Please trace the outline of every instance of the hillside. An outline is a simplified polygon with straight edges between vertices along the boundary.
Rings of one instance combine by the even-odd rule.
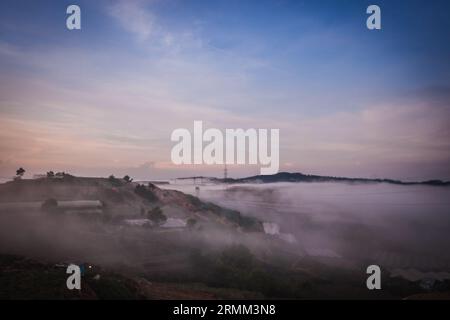
[[[240,290],[208,287],[197,283],[179,284],[163,282],[151,282],[142,277],[126,274],[121,274],[99,266],[90,265],[82,278],[82,289],[70,291],[65,287],[66,277],[65,266],[18,256],[0,254],[0,300],[18,299],[23,300],[32,299],[45,300],[49,299],[54,300],[66,299],[75,300],[131,300],[154,299],[253,299],[261,298],[261,295],[254,292]]]
[[[101,202],[103,209],[102,218],[117,221],[125,219],[144,219],[150,211],[159,207],[168,218],[187,220],[194,219],[200,225],[204,223],[211,223],[239,229],[243,231],[263,231],[261,222],[254,219],[242,216],[240,212],[220,207],[211,203],[202,202],[196,197],[172,190],[163,190],[150,183],[144,185],[113,178],[87,178],[67,175],[61,179],[44,178],[33,180],[21,180],[8,182],[0,185],[0,211],[9,210],[13,207],[39,211],[44,201],[52,199],[62,202],[67,201],[78,202],[88,200]]]

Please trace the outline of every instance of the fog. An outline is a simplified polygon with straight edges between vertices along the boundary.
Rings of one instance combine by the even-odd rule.
[[[419,268],[425,270],[450,270],[450,188],[418,185],[407,186],[380,183],[368,184],[325,183],[287,183],[223,185],[211,184],[199,185],[199,191],[191,184],[178,184],[164,185],[165,189],[175,189],[198,196],[202,200],[209,201],[241,211],[245,215],[253,216],[274,225],[266,225],[266,232],[273,234],[279,232],[284,240],[300,254],[319,258],[323,257],[339,259],[357,264],[362,262],[369,261],[393,268]]]
[[[235,244],[242,244],[251,250],[258,258],[270,263],[275,263],[282,257],[290,256],[289,265],[301,258],[313,259],[327,265],[355,269],[374,263],[396,272],[400,269],[416,269],[426,272],[448,272],[450,268],[450,187],[412,186],[385,184],[307,183],[238,184],[172,184],[159,186],[165,189],[174,189],[197,196],[202,200],[240,211],[242,215],[255,217],[264,223],[265,234],[254,232],[243,232],[206,220],[202,226],[194,230],[162,228],[149,228],[127,225],[126,220],[138,218],[134,216],[123,217],[121,221],[105,221],[87,219],[73,215],[51,216],[36,208],[19,212],[3,212],[0,216],[0,253],[8,253],[60,262],[86,262],[108,266],[126,268],[153,274],[188,274],[193,271],[191,253],[195,250],[219,250]],[[166,206],[163,211],[171,219],[180,219],[181,208]]]

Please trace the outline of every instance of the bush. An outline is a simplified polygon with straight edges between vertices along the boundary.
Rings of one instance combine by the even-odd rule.
[[[143,185],[137,185],[135,188],[135,193],[145,199],[151,202],[153,202],[157,200],[157,198],[154,194],[153,192]]]
[[[24,174],[26,171],[26,170],[21,167],[17,170],[16,171],[16,176],[21,178]]]
[[[258,292],[269,298],[300,298],[304,297],[305,293],[311,294],[310,284],[304,281],[301,276],[290,270],[289,266],[283,267],[276,267],[268,265],[254,256],[248,248],[242,245],[233,245],[219,252],[202,254],[201,252],[192,252],[191,260],[194,265],[193,281],[199,281],[214,287],[235,288],[237,289]]]
[[[149,211],[147,215],[148,219],[152,221],[153,223],[157,224],[161,224],[167,221],[167,217],[165,216],[160,208],[161,207],[155,207],[155,208]]]
[[[122,186],[123,183],[124,182],[116,178],[115,177],[114,175],[110,175],[108,178],[108,180],[113,186],[117,187]]]

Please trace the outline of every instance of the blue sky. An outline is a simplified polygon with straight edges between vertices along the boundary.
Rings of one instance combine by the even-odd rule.
[[[445,1],[164,1],[5,1],[0,3],[0,109],[2,125],[0,132],[0,175],[6,175],[17,165],[27,166],[32,173],[56,169],[91,175],[131,172],[141,178],[174,176],[194,173],[220,175],[221,168],[205,167],[179,168],[170,164],[170,131],[180,127],[192,128],[193,120],[202,120],[214,128],[280,128],[281,170],[352,176],[394,177],[403,179],[450,178],[449,130],[450,44],[450,4]],[[65,28],[66,6],[78,3],[82,12],[82,31],[69,31]],[[368,4],[379,4],[382,14],[382,30],[370,31],[365,27]],[[231,175],[255,174],[255,167],[231,167]]]

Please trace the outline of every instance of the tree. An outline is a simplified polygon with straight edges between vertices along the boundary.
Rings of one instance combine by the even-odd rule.
[[[26,171],[26,170],[21,167],[17,170],[16,171],[16,175],[15,179],[21,179]]]
[[[133,180],[133,179],[129,177],[131,176],[126,175],[123,177],[123,181],[124,179],[127,183],[131,183]]]

